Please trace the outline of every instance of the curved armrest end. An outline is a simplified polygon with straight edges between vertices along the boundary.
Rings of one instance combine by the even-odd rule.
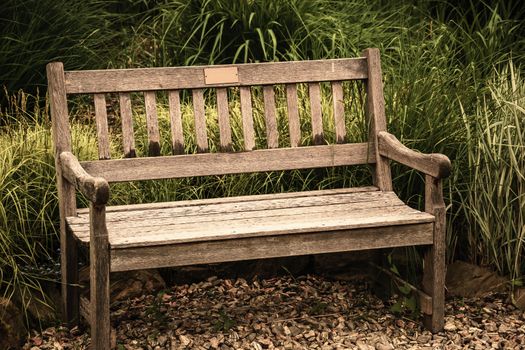
[[[452,169],[452,165],[450,160],[446,155],[438,153],[433,153],[429,155],[434,163],[435,163],[437,170],[437,174],[436,178],[445,178],[449,176],[450,176]]]
[[[424,173],[432,176],[436,178],[444,178],[450,176],[452,167],[450,159],[445,155],[437,153],[427,154],[421,153],[408,148],[404,145],[393,135],[385,131],[378,132],[378,146],[380,155],[398,162],[413,168]]]
[[[90,177],[88,178],[81,178],[81,190],[92,203],[96,205],[103,205],[107,203],[109,199],[110,192],[109,188],[109,184],[104,178],[98,177]]]
[[[78,161],[76,157],[70,152],[62,152],[60,155],[60,161],[63,177],[65,178],[79,190],[95,205],[104,205],[108,202],[110,193],[109,184],[104,178],[98,177],[94,177],[87,173]]]

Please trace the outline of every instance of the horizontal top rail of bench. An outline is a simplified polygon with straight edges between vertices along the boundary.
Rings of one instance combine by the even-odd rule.
[[[241,64],[159,68],[121,69],[65,71],[65,85],[66,93],[72,94],[85,93],[101,93],[147,91],[156,90],[190,89],[215,87],[265,85],[310,82],[341,81],[345,80],[366,79],[368,75],[366,58],[346,58],[340,59]]]
[[[108,160],[85,161],[80,163],[87,173],[96,177],[102,177],[109,182],[117,182],[161,179],[230,174],[259,172],[317,168],[375,163],[374,150],[369,143],[355,143],[353,144],[341,144],[258,150],[247,152],[225,153],[210,153],[154,157],[132,158]]]

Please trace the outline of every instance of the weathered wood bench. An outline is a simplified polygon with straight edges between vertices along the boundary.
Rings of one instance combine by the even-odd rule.
[[[98,349],[110,348],[110,303],[109,292],[110,272],[150,268],[405,246],[423,245],[429,247],[424,264],[425,282],[420,293],[422,310],[428,327],[433,331],[442,330],[444,317],[445,233],[445,212],[441,180],[450,173],[450,160],[442,154],[423,154],[408,149],[386,130],[379,50],[367,49],[361,58],[311,61],[194,67],[82,71],[64,71],[62,63],[51,63],[47,66],[60,207],[61,255],[64,318],[71,324],[78,321],[79,313],[91,323],[92,345]],[[373,168],[373,184],[368,187],[313,191],[120,206],[106,206],[110,195],[109,183],[118,182],[356,165],[367,164]],[[67,96],[73,94],[93,94],[99,153],[99,160],[79,162],[72,152]],[[342,81],[365,80],[366,94],[365,107],[369,125],[369,142],[347,143]],[[425,174],[425,211],[421,212],[404,204],[392,191],[390,159],[405,164]],[[149,144],[149,157],[136,158],[135,152],[130,93],[143,92]],[[106,101],[108,93],[118,93],[119,99],[124,159],[110,159]],[[160,137],[156,106],[156,91],[168,91],[173,155],[160,156]],[[180,105],[180,90],[191,91],[198,154],[185,154]],[[209,153],[203,89],[216,91],[221,152]],[[244,150],[233,152],[227,88],[239,89]],[[297,92],[297,83],[308,84],[313,145],[302,147]],[[267,147],[256,149],[252,111],[252,86],[262,86]],[[323,135],[320,82],[331,85],[336,143],[328,144]],[[77,249],[79,244],[89,248],[90,272],[90,299],[79,299]],[[278,134],[274,85],[285,85],[289,137],[284,148]],[[90,201],[89,209],[76,209],[77,189]]]

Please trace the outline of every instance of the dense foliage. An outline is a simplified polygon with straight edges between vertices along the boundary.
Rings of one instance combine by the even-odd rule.
[[[7,91],[0,100],[0,157],[2,164],[0,171],[0,291],[8,295],[28,295],[39,288],[38,279],[42,274],[34,269],[47,261],[53,264],[58,260],[56,231],[57,209],[48,110],[45,99],[37,97],[37,88],[45,87],[45,63],[54,60],[63,60],[67,69],[160,66],[346,57],[354,57],[367,47],[379,47],[382,53],[386,106],[390,130],[410,146],[425,152],[443,152],[453,160],[454,174],[446,184],[449,232],[449,260],[458,257],[491,266],[520,284],[525,273],[525,82],[522,63],[525,57],[525,10],[520,1],[495,1],[488,3],[466,0],[453,3],[426,0],[401,2],[394,5],[386,1],[286,0],[215,0],[165,1],[117,0],[107,1],[5,0],[0,15],[0,82]],[[297,188],[325,187],[354,184],[361,168],[346,171],[302,172],[166,181],[159,190],[146,183],[114,186],[112,194],[114,203],[149,199],[164,200],[231,194],[258,193],[279,190],[287,185]],[[395,189],[414,205],[420,205],[423,187],[420,175],[394,164]],[[94,154],[95,135],[83,116],[87,107],[80,100],[74,109],[79,122],[73,129],[76,149],[82,155]],[[187,108],[184,118],[191,118],[191,109]],[[240,125],[234,125],[233,133],[240,133]],[[359,132],[359,125],[348,125]]]

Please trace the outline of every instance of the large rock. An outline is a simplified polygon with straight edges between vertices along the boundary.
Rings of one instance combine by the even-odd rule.
[[[23,313],[14,304],[11,300],[0,297],[0,349],[19,349],[21,342],[26,331],[23,320]]]
[[[468,263],[460,261],[457,261],[447,267],[446,283],[448,294],[454,296],[467,297],[482,297],[494,292],[505,292],[507,288],[508,282],[505,278],[486,268],[484,268]]]
[[[111,282],[110,287],[111,302],[129,299],[167,288],[164,280],[156,269],[150,269],[148,270],[141,270],[122,272],[112,273],[110,278]],[[89,285],[89,267],[86,267],[80,270],[80,283],[86,287]],[[85,288],[85,292],[87,292],[89,288]]]
[[[519,287],[521,288],[516,288],[513,293],[513,301],[514,305],[520,309],[525,311],[525,287]]]

